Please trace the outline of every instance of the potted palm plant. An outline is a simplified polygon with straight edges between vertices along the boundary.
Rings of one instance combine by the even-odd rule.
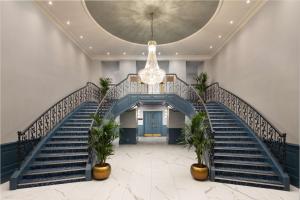
[[[199,75],[194,78],[196,81],[197,82],[195,87],[197,90],[199,95],[204,99],[205,91],[207,87],[207,81],[208,77],[206,72],[201,72],[200,75]]]
[[[196,154],[197,159],[197,163],[192,164],[191,168],[190,169],[192,177],[197,180],[206,180],[208,177],[208,168],[204,163],[204,156],[206,151],[210,149],[212,143],[211,139],[207,137],[206,133],[207,127],[206,123],[205,123],[207,119],[206,114],[203,112],[199,112],[192,118],[190,122],[186,123],[184,128],[183,131],[184,140],[183,141],[190,150],[193,146]]]
[[[111,155],[113,155],[114,150],[113,149],[113,142],[118,136],[118,124],[113,120],[105,120],[101,119],[98,115],[93,115],[92,117],[94,120],[95,125],[91,130],[91,131],[89,139],[89,146],[94,154],[96,155],[96,160],[97,160],[96,164],[93,168],[93,175],[94,179],[99,180],[107,179],[109,176],[111,172],[111,168],[110,164],[106,163],[107,158]]]
[[[100,95],[101,99],[103,98],[109,89],[109,85],[111,84],[111,79],[109,78],[101,78],[99,79],[100,91]]]

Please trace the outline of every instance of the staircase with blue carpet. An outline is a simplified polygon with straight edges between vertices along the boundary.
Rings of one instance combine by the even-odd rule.
[[[37,155],[24,172],[17,184],[17,188],[21,188],[38,186],[56,184],[74,182],[86,180],[85,172],[86,170],[86,165],[88,158],[88,132],[92,121],[91,116],[97,110],[97,104],[93,102],[88,102],[83,105],[64,121],[55,131],[42,147]]]
[[[240,121],[238,117],[219,103],[211,102],[206,104],[207,109],[214,133],[214,162],[215,172],[214,181],[219,182],[252,186],[277,189],[285,189],[284,185],[279,176],[273,168],[273,166],[256,139],[249,129]]]

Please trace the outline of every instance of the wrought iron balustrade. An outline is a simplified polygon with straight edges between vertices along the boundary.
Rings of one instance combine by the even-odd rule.
[[[214,83],[207,87],[205,97],[207,102],[213,101],[222,103],[226,106],[248,125],[253,131],[267,146],[282,165],[285,166],[286,160],[286,134],[281,132],[258,111],[245,101],[239,97],[225,89],[219,86],[219,83]]]
[[[128,74],[128,76],[118,84],[114,85],[109,89],[107,93],[100,102],[97,110],[97,114],[103,117],[109,117],[109,110],[106,109],[112,106],[114,102],[129,94],[175,94],[199,107],[200,111],[204,112],[208,114],[205,104],[202,98],[198,94],[196,90],[191,86],[181,79],[175,74],[166,74],[164,80],[159,84],[152,86],[142,83],[137,74]],[[210,119],[207,119],[207,131],[208,137],[213,138],[213,136]],[[213,165],[212,159],[213,157],[213,146],[210,151],[210,165]],[[91,150],[89,150],[89,156],[91,160],[93,157]],[[95,125],[93,120],[90,130]],[[89,161],[92,162],[92,160]]]
[[[20,163],[44,136],[45,137],[59,122],[60,122],[79,105],[84,102],[90,101],[94,101],[99,102],[99,98],[100,92],[99,87],[89,81],[85,86],[73,92],[60,100],[52,106],[41,115],[35,120],[25,129],[17,133],[18,137],[18,143],[17,147],[18,159]]]

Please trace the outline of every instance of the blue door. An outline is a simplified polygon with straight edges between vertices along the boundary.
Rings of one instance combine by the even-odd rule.
[[[161,136],[162,134],[162,111],[144,111],[143,115],[144,115],[143,122],[144,120],[144,136]]]

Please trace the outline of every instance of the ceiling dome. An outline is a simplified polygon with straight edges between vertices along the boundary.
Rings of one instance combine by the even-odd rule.
[[[142,44],[146,44],[151,38],[151,31],[150,27],[151,21],[151,13],[154,13],[154,20],[153,24],[154,34],[154,39],[159,44],[171,43],[180,40],[189,36],[196,32],[206,25],[216,11],[220,0],[178,1],[151,1],[147,0],[127,1],[89,1],[85,0],[85,4],[89,12],[96,22],[107,31],[117,37],[130,42]]]

